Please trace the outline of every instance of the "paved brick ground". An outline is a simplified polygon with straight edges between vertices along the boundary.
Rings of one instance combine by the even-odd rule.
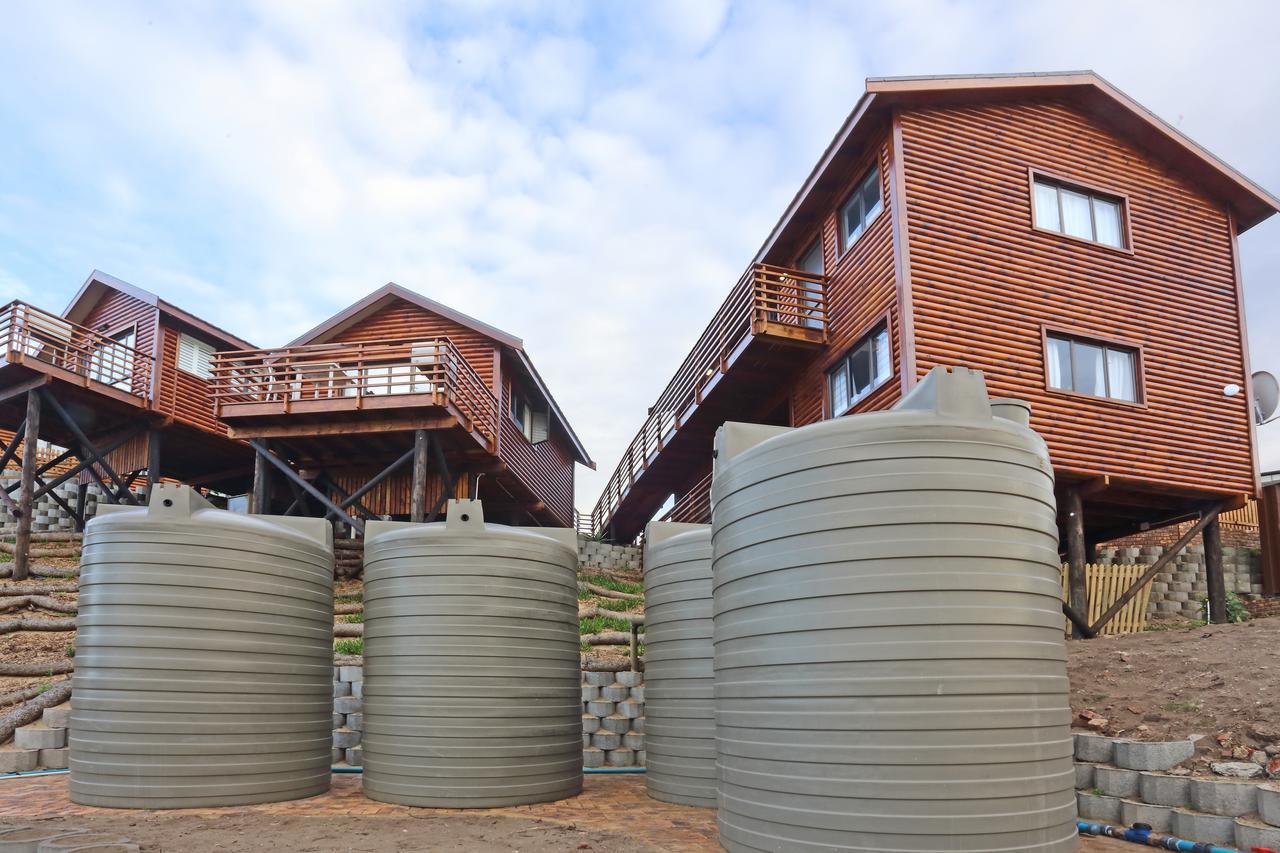
[[[558,802],[530,806],[466,812],[470,814],[508,815],[555,824],[622,834],[660,849],[693,853],[719,851],[713,810],[676,806],[653,801],[646,796],[643,775],[587,775],[582,796]],[[330,793],[309,799],[247,807],[168,811],[164,814],[296,816],[358,817],[405,816],[424,810],[375,802],[362,796],[360,775],[336,774]],[[0,781],[0,821],[10,822],[15,818],[46,817],[121,813],[117,811],[72,804],[67,793],[68,777],[64,774]],[[1139,848],[1113,840],[1083,839],[1081,853],[1118,853]],[[452,810],[434,810],[438,814],[449,814]]]

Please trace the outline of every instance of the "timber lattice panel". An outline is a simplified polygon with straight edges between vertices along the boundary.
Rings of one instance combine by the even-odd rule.
[[[1087,618],[1092,626],[1110,606],[1150,567],[1143,565],[1108,565],[1086,564],[1086,586],[1089,604]],[[1139,633],[1146,629],[1148,622],[1147,614],[1151,585],[1149,580],[1130,601],[1099,631],[1099,635],[1115,635]],[[1064,563],[1061,568],[1061,579],[1064,601],[1068,594],[1067,567]],[[1071,627],[1069,620],[1064,620],[1066,633],[1070,637]]]

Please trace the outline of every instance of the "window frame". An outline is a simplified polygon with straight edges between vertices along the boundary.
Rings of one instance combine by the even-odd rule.
[[[862,404],[885,386],[890,384],[898,374],[898,366],[894,358],[893,343],[893,325],[890,321],[889,312],[884,312],[868,324],[854,340],[837,358],[833,359],[823,367],[823,383],[824,419],[832,419],[852,413]],[[862,343],[873,337],[882,327],[886,333],[889,359],[889,370],[884,378],[870,387],[865,394],[853,400],[843,409],[838,411],[833,398],[831,383],[833,372],[843,365],[847,366],[850,358]],[[848,379],[850,389],[853,389],[851,374]]]
[[[1086,400],[1143,409],[1148,408],[1144,378],[1145,358],[1143,344],[1129,340],[1101,337],[1091,332],[1055,325],[1041,324],[1043,382],[1046,393],[1073,397]],[[1099,346],[1104,349],[1103,365],[1108,389],[1110,385],[1109,368],[1105,354],[1107,348],[1132,353],[1134,364],[1134,388],[1136,400],[1132,401],[1114,397],[1091,394],[1071,389],[1058,388],[1050,383],[1048,350],[1051,337]]]
[[[1092,184],[1036,167],[1028,167],[1028,197],[1032,230],[1039,233],[1051,235],[1077,243],[1132,256],[1134,252],[1130,212],[1130,198],[1128,194]],[[1058,189],[1076,192],[1090,196],[1090,213],[1093,232],[1097,232],[1096,217],[1091,200],[1096,197],[1119,204],[1121,209],[1119,219],[1123,246],[1115,246],[1093,239],[1078,236],[1040,225],[1037,219],[1035,195],[1037,179]],[[1060,191],[1058,197],[1060,225],[1064,217]]]
[[[210,381],[213,377],[213,359],[218,351],[216,346],[184,331],[179,331],[179,336],[175,353],[175,365],[178,370],[205,381]],[[181,356],[183,338],[193,341],[201,347],[205,347],[210,350],[209,369],[209,376],[204,376],[197,372],[190,370],[183,366]]]
[[[514,382],[509,384],[508,403],[506,416],[516,427],[519,434],[532,445],[539,445],[551,439],[551,419],[549,406],[540,410],[531,403],[528,395],[522,392]],[[528,417],[529,423],[527,433],[525,423],[517,418],[514,409],[517,403],[522,406]],[[543,431],[545,436],[539,437],[538,421],[540,417],[545,421]]]
[[[871,230],[871,226],[884,214],[887,205],[884,188],[884,178],[878,152],[870,165],[864,170],[836,208],[836,233],[839,251],[837,261],[842,260],[855,245]],[[861,198],[863,189],[873,172],[876,176],[876,186],[880,203],[879,209],[874,217],[863,223],[862,231],[850,241],[845,232],[845,209],[856,199]]]

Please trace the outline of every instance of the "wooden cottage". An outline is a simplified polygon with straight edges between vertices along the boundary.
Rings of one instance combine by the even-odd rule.
[[[98,482],[108,502],[134,502],[130,489],[144,474],[149,485],[164,477],[227,491],[243,491],[251,477],[253,452],[244,443],[227,437],[227,427],[216,419],[210,379],[215,352],[244,349],[252,345],[136,286],[95,270],[60,316],[17,300],[0,309],[0,427],[15,433],[4,445],[0,470],[13,461],[23,446],[42,440],[67,450],[45,459],[36,454],[23,454],[21,481],[0,491],[0,498],[18,518],[18,571],[24,572],[32,502],[47,493],[61,503],[53,489],[76,476],[83,488]],[[83,526],[80,505],[62,507]]]
[[[364,520],[383,516],[420,521],[437,517],[449,496],[483,498],[489,521],[569,527],[573,523],[574,463],[593,464],[528,357],[520,339],[395,284],[388,284],[283,347],[218,354],[214,367],[218,416],[258,451],[253,500],[255,511],[318,514],[340,519],[361,531]]]
[[[592,516],[593,527],[619,540],[631,540],[673,495],[673,521],[707,521],[713,431],[727,419],[792,426],[891,406],[934,365],[959,365],[984,370],[992,395],[1024,398],[1033,405],[1033,425],[1049,443],[1057,476],[1063,538],[1080,563],[1091,545],[1137,531],[1197,516],[1214,536],[1213,512],[1239,505],[1258,489],[1248,393],[1225,395],[1226,386],[1248,387],[1249,371],[1236,236],[1276,212],[1279,201],[1092,72],[1033,75],[875,79],[663,392],[605,487]]]

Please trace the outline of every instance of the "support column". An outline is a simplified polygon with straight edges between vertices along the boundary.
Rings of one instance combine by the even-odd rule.
[[[426,519],[426,503],[428,468],[429,433],[423,429],[417,429],[414,436],[411,505],[410,521],[414,523],[423,523]],[[448,487],[442,480],[442,488]]]
[[[88,510],[88,484],[85,482],[77,482],[77,491],[76,506],[80,517],[85,523],[89,519]],[[82,523],[76,522],[80,525],[76,528],[78,532],[83,532],[84,526]]]
[[[270,468],[267,460],[261,452],[255,452],[252,490],[251,494],[249,512],[255,514],[266,514],[269,508],[271,496],[270,479]],[[263,447],[269,447],[268,443],[263,439]]]
[[[13,575],[13,580],[25,580],[29,575],[29,555],[32,520],[34,509],[35,472],[37,467],[37,454],[41,409],[41,398],[37,390],[27,392],[27,404],[23,453],[21,469]]]
[[[148,434],[147,477],[147,487],[146,492],[148,503],[160,479],[162,435],[161,431],[157,429],[151,429]]]
[[[1216,517],[1204,527],[1202,535],[1204,548],[1210,613],[1210,621],[1214,623],[1224,623],[1228,621],[1226,603],[1226,593],[1223,569],[1220,523]]]
[[[1078,614],[1087,619],[1089,607],[1086,582],[1086,553],[1082,501],[1079,491],[1071,487],[1066,493],[1063,508],[1066,514],[1064,527],[1066,531],[1068,563],[1068,603]],[[1082,639],[1083,633],[1073,626],[1073,637]]]

